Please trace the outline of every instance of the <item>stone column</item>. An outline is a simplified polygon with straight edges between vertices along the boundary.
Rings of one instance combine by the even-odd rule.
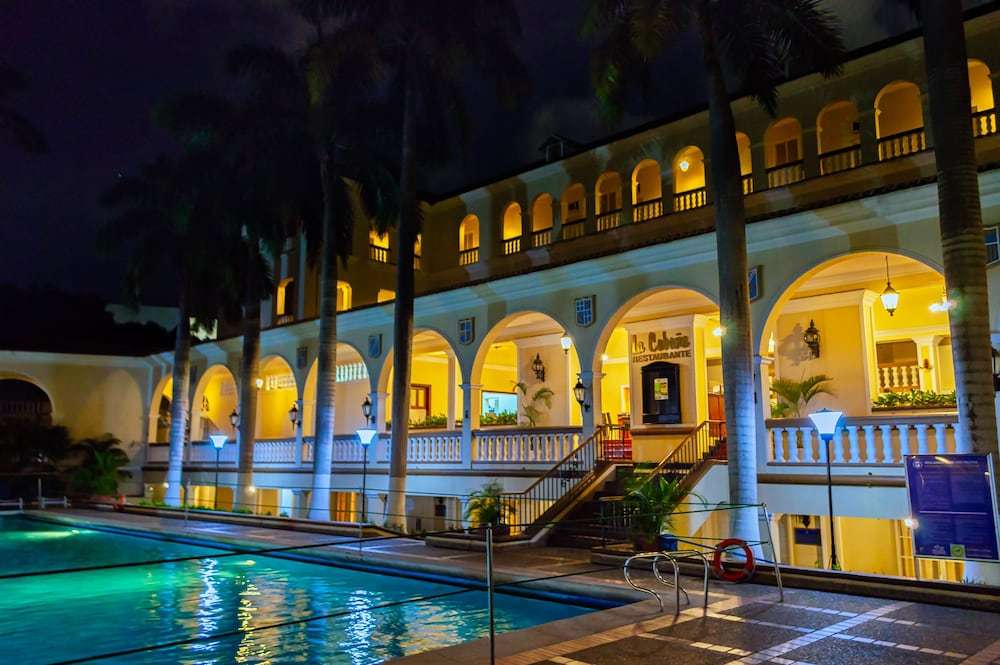
[[[754,387],[756,430],[756,438],[757,448],[756,453],[758,472],[763,472],[764,468],[770,459],[770,446],[769,433],[766,426],[766,420],[769,416],[770,402],[770,382],[768,374],[768,369],[774,359],[754,354]]]
[[[298,250],[297,254],[298,262],[298,267],[295,286],[296,290],[296,310],[294,313],[297,320],[303,320],[306,316],[306,285],[308,273],[307,252],[306,238],[304,233],[298,233]]]
[[[583,385],[587,388],[587,403],[590,407],[582,409],[582,439],[585,440],[594,435],[596,427],[595,422],[595,400],[594,395],[596,394],[594,377],[595,373],[590,370],[582,370],[579,375],[579,379]],[[574,396],[571,395],[571,401],[579,408]],[[570,391],[572,394],[572,387],[575,383],[570,385]]]
[[[387,432],[386,425],[386,411],[388,404],[388,392],[374,392],[370,394],[370,399],[372,403],[372,411],[374,419],[374,424],[376,431],[382,434]]]
[[[469,383],[463,383],[463,406],[461,454],[462,464],[465,468],[470,468],[473,460],[473,432],[479,428],[481,405],[481,394],[482,386]]]
[[[817,135],[818,131],[815,125],[807,127],[803,127],[801,135],[802,141],[802,149],[803,169],[804,177],[809,178],[819,176],[820,172],[818,160],[818,144]],[[818,117],[813,114],[813,118]]]
[[[295,426],[294,432],[295,442],[294,462],[296,466],[300,466],[302,462],[304,411],[304,405],[303,400],[300,399],[295,401],[299,411],[299,421]]]

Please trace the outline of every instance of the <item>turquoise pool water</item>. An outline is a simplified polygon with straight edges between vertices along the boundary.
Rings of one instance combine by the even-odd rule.
[[[366,665],[478,638],[487,633],[485,593],[452,585],[255,555],[50,575],[0,579],[0,663],[46,663],[82,658],[111,663],[325,663]],[[207,554],[224,551],[12,517],[0,518],[0,575],[6,574]],[[496,630],[508,631],[585,613],[588,607],[497,594]],[[193,638],[192,643],[108,658],[106,654]],[[328,614],[341,616],[271,628],[265,626]],[[377,606],[449,592],[457,594],[425,601]],[[234,636],[211,637],[237,630]]]

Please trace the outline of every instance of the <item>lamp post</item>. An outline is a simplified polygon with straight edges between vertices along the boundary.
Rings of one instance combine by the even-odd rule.
[[[219,477],[220,455],[221,451],[225,445],[227,438],[225,434],[214,434],[209,437],[216,452],[215,475],[215,482],[214,493],[213,510],[218,510],[218,493]]]
[[[367,512],[366,507],[367,501],[366,488],[367,464],[369,447],[377,434],[377,430],[371,426],[371,420],[372,403],[367,395],[362,408],[366,426],[357,430],[357,434],[362,447],[363,455],[363,463],[362,496],[361,523],[367,522]]]
[[[842,417],[842,412],[824,408],[809,416],[825,444],[826,450],[826,459],[828,494],[828,508],[830,524],[830,541],[831,547],[830,570],[841,570],[837,554],[834,527],[834,514],[832,492],[831,451],[831,442]]]

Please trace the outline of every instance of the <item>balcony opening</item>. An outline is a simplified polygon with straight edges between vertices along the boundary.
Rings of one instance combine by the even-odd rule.
[[[374,229],[369,232],[369,259],[378,263],[391,264],[391,251],[389,247],[389,237],[387,233],[379,234]]]
[[[595,195],[597,230],[602,231],[612,229],[621,225],[622,219],[622,187],[621,176],[616,172],[609,171],[602,174],[598,179],[595,186]]]
[[[275,325],[283,325],[295,321],[296,303],[296,294],[297,290],[294,278],[290,277],[286,277],[279,282],[276,288],[275,297]]]
[[[879,161],[884,161],[916,153],[926,149],[925,137],[920,89],[914,84],[906,81],[898,81],[886,85],[878,94],[875,101],[877,147]]]
[[[531,247],[536,248],[549,245],[552,241],[553,211],[553,200],[551,195],[544,193],[536,198],[532,206],[531,221],[532,236],[531,237]]]
[[[977,60],[968,60],[968,73],[970,85],[971,106],[973,133],[975,137],[990,135],[997,133],[997,127],[992,84],[989,68],[982,62]]]
[[[353,346],[339,341],[336,346],[336,357],[334,407],[335,463],[352,459],[350,455],[357,441],[356,431],[365,424],[361,406],[372,390],[366,365],[360,353]],[[310,438],[315,436],[317,400],[318,359],[313,359],[306,377],[302,397],[301,412],[303,437]],[[302,458],[307,462],[312,462],[312,440],[305,442]]]
[[[337,296],[336,309],[338,312],[350,310],[352,306],[352,289],[349,283],[345,281],[337,281]]]
[[[736,139],[739,156],[743,195],[747,195],[752,193],[754,189],[752,171],[751,141],[748,135],[742,132],[736,132]]]
[[[663,216],[662,188],[661,171],[659,163],[651,159],[640,161],[632,173],[633,217],[633,222],[641,222]]]
[[[858,121],[858,110],[851,101],[838,101],[829,104],[820,111],[817,118],[817,144],[820,175],[826,175],[855,168],[861,164],[860,135]]]
[[[415,332],[412,343],[411,372],[409,388],[409,407],[408,422],[412,437],[427,433],[422,430],[445,430],[454,431],[461,421],[460,417],[463,398],[462,379],[457,357],[448,341],[436,331],[420,330]],[[380,391],[385,392],[387,408],[384,415],[387,427],[391,427],[392,417],[391,411],[394,371],[392,365],[392,349],[387,354],[385,364],[379,378]],[[417,451],[411,451],[410,461],[418,461],[413,458]]]
[[[502,251],[503,255],[509,255],[519,252],[521,248],[521,239],[523,227],[521,206],[517,203],[511,203],[506,208],[503,215],[502,226]]]
[[[562,239],[566,240],[579,237],[583,235],[585,219],[587,215],[586,208],[586,192],[582,184],[575,183],[567,187],[562,196]]]
[[[459,233],[459,266],[465,266],[479,262],[479,221],[477,215],[469,215],[464,218],[460,224]]]
[[[697,208],[708,204],[705,174],[704,157],[702,151],[696,146],[689,146],[680,150],[673,159],[672,166],[674,190],[673,201],[673,211],[678,212]]]
[[[765,133],[765,154],[768,188],[782,187],[799,181],[804,178],[804,172],[802,158],[802,132],[800,123],[796,118],[786,117],[773,122]]]
[[[213,365],[205,370],[197,384],[193,386],[192,411],[190,441],[206,440],[212,434],[224,434],[235,439],[236,431],[230,420],[231,413],[238,407],[238,391],[234,376],[228,368],[222,365]],[[170,412],[169,414],[170,385],[162,393],[167,399],[165,419],[160,412],[163,429],[158,424],[156,441],[160,441],[161,431],[166,435],[162,442],[169,442]]]
[[[278,354],[260,360],[259,376],[263,380],[258,391],[258,401],[255,437],[257,441],[255,447],[263,446],[263,439],[287,439],[295,436],[288,414],[289,410],[299,400],[298,387],[293,371],[287,361]]]

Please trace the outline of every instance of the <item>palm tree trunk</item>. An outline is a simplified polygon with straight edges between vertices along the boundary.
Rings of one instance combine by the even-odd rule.
[[[237,484],[234,508],[254,510],[256,504],[253,482],[254,441],[256,426],[256,416],[258,392],[256,381],[259,375],[260,347],[260,301],[256,286],[256,277],[254,270],[257,239],[252,235],[248,240],[248,269],[246,291],[243,308],[244,318],[243,344],[240,377],[240,393],[239,452],[237,472]]]
[[[956,305],[950,312],[950,329],[960,427],[956,434],[958,449],[993,456],[994,468],[1000,469],[993,381],[986,269],[986,250],[984,245],[976,157],[970,117],[971,107],[966,48],[961,3],[936,0],[921,0],[925,45],[925,62],[929,93],[930,119],[938,174],[939,220],[945,276],[949,297]],[[994,480],[1000,492],[1000,479],[994,474]]]
[[[710,177],[715,198],[717,258],[719,275],[720,317],[724,333],[722,337],[722,360],[727,439],[730,502],[736,504],[757,504],[757,492],[754,381],[751,346],[750,315],[747,275],[746,223],[734,119],[709,15],[702,14],[700,23],[709,106],[710,132]],[[731,535],[749,541],[759,541],[756,507],[731,511]]]
[[[172,383],[169,458],[166,479],[167,485],[164,502],[171,506],[181,506],[181,494],[184,448],[188,430],[186,426],[189,412],[190,370],[190,325],[185,296],[181,294],[178,304],[178,319],[176,328]]]
[[[320,281],[320,316],[319,349],[317,361],[316,409],[313,480],[308,518],[316,520],[329,520],[329,515],[332,458],[332,447],[335,423],[336,366],[337,341],[337,300],[338,258],[336,250],[335,217],[331,191],[330,154],[325,152],[320,159],[321,176],[323,189],[323,230]]]
[[[394,309],[393,348],[393,386],[390,477],[389,482],[389,506],[387,512],[387,524],[393,524],[404,530],[406,525],[405,509],[406,501],[405,492],[407,465],[408,431],[414,303],[414,245],[416,236],[415,141],[415,93],[411,77],[407,75],[405,80],[400,183],[402,202],[397,238],[396,295]]]

